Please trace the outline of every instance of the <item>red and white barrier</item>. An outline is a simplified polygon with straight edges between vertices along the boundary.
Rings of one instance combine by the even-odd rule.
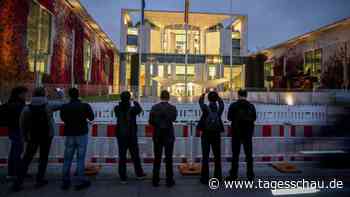
[[[301,161],[317,161],[317,157],[304,156],[299,153],[303,150],[336,150],[343,149],[342,145],[346,144],[350,140],[346,138],[334,138],[322,137],[322,126],[318,125],[263,125],[257,124],[255,127],[253,149],[255,162]],[[116,125],[107,123],[99,123],[90,126],[87,161],[106,165],[118,163],[118,148],[116,140]],[[201,142],[200,140],[201,132],[196,129],[196,125],[192,123],[180,123],[175,125],[175,133],[176,139],[174,153],[174,162],[179,163],[191,160],[199,162],[201,158]],[[152,127],[146,124],[138,124],[138,130],[140,154],[143,163],[153,163],[153,144],[152,137],[154,131]],[[63,162],[64,148],[64,126],[60,122],[56,127],[55,137],[53,141],[50,156],[50,163],[59,164]],[[221,147],[222,157],[223,161],[227,162],[231,161],[231,144],[232,130],[229,125],[225,125],[225,133],[222,133]],[[0,128],[0,165],[6,165],[8,153],[10,148],[7,129]],[[242,160],[244,156],[242,148]]]

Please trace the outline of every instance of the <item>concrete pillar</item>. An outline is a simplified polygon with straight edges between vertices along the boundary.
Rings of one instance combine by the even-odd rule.
[[[240,49],[241,47],[240,55],[243,56],[247,56],[248,54],[248,16],[244,16],[243,18],[242,16],[242,22],[241,39],[241,44]]]
[[[151,79],[150,70],[150,65],[149,63],[145,63],[145,81],[144,94],[145,96],[149,96],[150,94]]]
[[[202,68],[200,67],[203,67],[199,64],[196,64],[195,67],[195,80],[197,81],[201,81],[202,79]]]
[[[203,71],[203,77],[204,75],[203,80],[206,80],[206,82],[209,78],[209,68],[208,64],[204,64]]]
[[[158,82],[151,79],[152,81],[152,85],[151,90],[152,88],[151,93],[152,91],[151,95],[154,96],[158,96]],[[155,63],[153,65],[153,76],[152,74],[151,78],[158,76],[158,65],[159,64]]]
[[[121,60],[123,61],[120,61],[119,79],[120,91],[122,91],[126,90],[126,88],[128,84],[127,85],[126,74],[126,60]]]
[[[171,78],[172,80],[176,80],[176,64],[171,64]]]
[[[206,31],[205,29],[201,29],[200,36],[200,42],[201,54],[206,54]]]
[[[121,13],[122,18],[121,16],[120,27],[121,31],[120,40],[120,48],[122,52],[125,52],[126,50],[126,43],[127,45],[126,41],[128,25],[124,22],[126,22],[125,20],[126,12],[128,12],[124,9],[123,8],[121,12],[122,14]]]

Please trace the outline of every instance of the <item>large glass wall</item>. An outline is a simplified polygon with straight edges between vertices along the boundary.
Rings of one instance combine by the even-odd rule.
[[[235,65],[231,67],[229,66],[231,65],[225,65],[224,70],[224,78],[230,82],[224,84],[224,91],[229,91],[232,87],[232,90],[236,90],[240,88],[243,88],[244,83],[243,82],[243,65]],[[231,77],[231,71],[232,73],[232,80]]]
[[[162,49],[163,47],[163,53],[185,54],[186,50],[186,31],[183,25],[173,25],[165,27],[164,31],[162,45],[163,43]],[[200,48],[201,50],[200,33],[200,29],[196,27],[190,26],[188,30],[187,35],[188,53],[191,54],[199,54],[201,53]]]
[[[185,80],[186,73],[186,69],[185,65],[176,65],[176,80]],[[188,65],[187,68],[187,79],[188,81],[193,80],[194,80],[195,72],[195,66],[193,65]]]
[[[304,72],[305,74],[309,74],[312,76],[320,78],[321,73],[322,55],[322,49],[316,49],[318,50],[313,50],[305,52],[304,59]]]

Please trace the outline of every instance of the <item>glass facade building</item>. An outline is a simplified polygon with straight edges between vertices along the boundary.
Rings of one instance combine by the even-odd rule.
[[[173,96],[197,96],[209,89],[216,89],[220,91],[227,91],[239,88],[244,87],[245,73],[244,63],[247,52],[247,17],[242,15],[235,15],[215,13],[189,13],[189,25],[184,24],[184,16],[183,12],[160,11],[145,11],[145,20],[141,29],[140,20],[140,14],[139,10],[131,10],[127,9],[122,11],[121,40],[121,48],[122,56],[120,72],[120,85],[121,89],[137,90],[143,96],[157,96],[164,89],[169,90]],[[138,55],[141,50],[141,62]]]

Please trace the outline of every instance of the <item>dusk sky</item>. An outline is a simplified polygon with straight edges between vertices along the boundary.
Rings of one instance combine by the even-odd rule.
[[[248,43],[250,51],[266,48],[278,43],[282,42],[299,35],[316,29],[320,27],[350,16],[350,0],[233,0],[233,13],[248,15]],[[130,8],[139,9],[141,4],[139,0],[80,0],[94,18],[100,24],[103,29],[112,39],[119,49],[121,8]],[[230,12],[230,0],[190,0],[190,11],[215,12]],[[184,8],[184,0],[146,0],[146,9],[159,10],[171,10],[182,11]]]

